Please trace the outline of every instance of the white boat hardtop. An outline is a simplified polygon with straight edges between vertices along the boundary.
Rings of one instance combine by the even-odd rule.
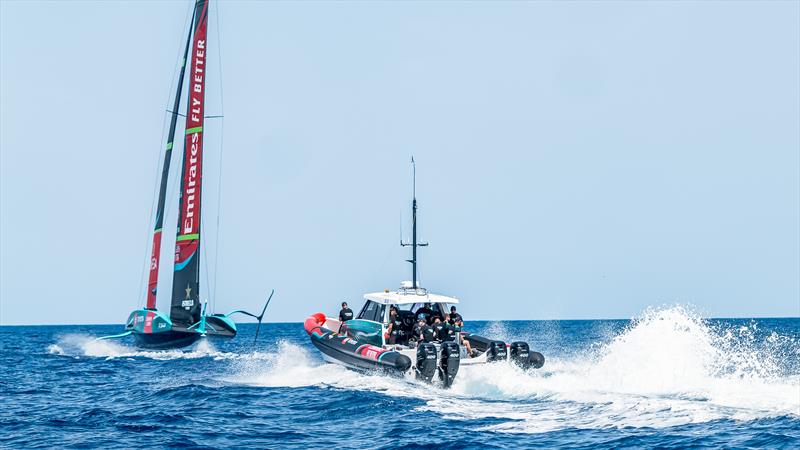
[[[426,289],[422,288],[413,289],[407,281],[401,288],[393,292],[388,291],[364,294],[363,299],[371,301],[383,305],[400,305],[420,303],[424,303],[459,304],[458,298],[429,293]],[[407,282],[409,286],[406,286]]]

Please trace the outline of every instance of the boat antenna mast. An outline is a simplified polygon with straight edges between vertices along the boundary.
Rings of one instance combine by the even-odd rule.
[[[417,209],[418,209],[416,197],[416,174],[415,161],[412,155],[411,161],[412,167],[412,241],[408,242],[401,239],[400,245],[404,247],[411,246],[412,248],[412,258],[406,261],[412,264],[412,287],[416,292],[419,288],[417,278],[417,247],[424,247],[430,245],[427,243],[418,242],[417,235]]]

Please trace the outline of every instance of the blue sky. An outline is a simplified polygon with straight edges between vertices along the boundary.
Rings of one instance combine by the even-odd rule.
[[[421,251],[421,281],[431,290],[460,297],[466,319],[628,318],[655,304],[690,303],[710,316],[800,316],[800,4],[796,2],[379,2],[230,2],[212,11],[209,52],[223,70],[209,74],[209,114],[225,112],[223,136],[217,119],[208,132],[207,186],[219,186],[219,148],[223,147],[222,190],[204,197],[206,212],[213,212],[205,233],[215,235],[215,211],[220,211],[219,241],[207,239],[216,310],[257,307],[272,287],[278,291],[269,312],[270,321],[300,321],[316,311],[333,312],[342,299],[358,304],[361,293],[395,287],[409,277],[408,250],[399,248],[400,222],[409,218],[411,154],[417,158],[422,237],[432,244]],[[190,2],[27,2],[0,1],[1,323],[121,323],[143,298],[142,277],[163,127]]]

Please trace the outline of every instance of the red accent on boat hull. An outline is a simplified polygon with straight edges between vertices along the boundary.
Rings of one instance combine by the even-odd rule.
[[[146,315],[143,329],[144,333],[152,333],[152,323],[156,313],[150,312],[149,311]]]
[[[382,370],[397,374],[402,374],[409,370],[412,364],[410,358],[398,352],[363,343],[352,337],[343,335],[324,327],[327,320],[326,316],[320,312],[307,318],[304,323],[304,329],[308,333],[313,345],[328,357],[333,358],[348,366],[356,369],[375,370]]]
[[[316,313],[305,320],[304,327],[305,331],[309,334],[313,334],[316,330],[316,335],[320,336],[324,333],[321,328],[327,320],[325,314],[321,313]]]

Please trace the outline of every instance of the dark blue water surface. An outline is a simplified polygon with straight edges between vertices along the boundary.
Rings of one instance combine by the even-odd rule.
[[[796,448],[800,437],[800,319],[703,320],[678,307],[648,312],[636,321],[575,321],[467,322],[467,328],[490,337],[527,340],[548,358],[544,369],[528,372],[503,364],[462,368],[452,389],[447,391],[412,380],[358,373],[322,362],[300,324],[265,324],[257,345],[252,343],[255,325],[243,325],[236,340],[203,342],[185,351],[153,352],[136,350],[129,337],[115,342],[93,342],[94,337],[119,332],[122,326],[34,326],[0,328],[0,446],[11,448],[168,448],[309,448],[322,446],[344,448],[507,448],[552,447],[587,448],[719,447]]]

